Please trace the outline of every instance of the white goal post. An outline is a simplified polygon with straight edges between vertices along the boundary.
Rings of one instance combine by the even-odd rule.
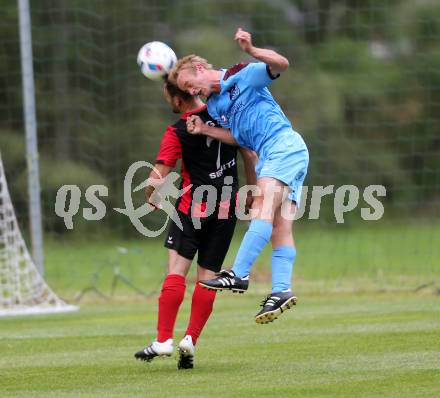
[[[79,307],[67,304],[54,293],[43,279],[30,256],[19,228],[8,189],[2,159],[0,153],[0,316],[36,314],[77,311]]]

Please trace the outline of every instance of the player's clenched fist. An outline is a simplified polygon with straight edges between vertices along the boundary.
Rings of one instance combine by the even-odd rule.
[[[244,51],[248,53],[252,48],[253,47],[251,34],[250,33],[245,31],[240,28],[238,28],[234,38],[238,43],[243,51]]]
[[[202,120],[199,116],[195,115],[192,115],[188,117],[186,122],[187,126],[187,131],[191,134],[195,135],[200,134],[202,133],[202,129],[204,124]]]

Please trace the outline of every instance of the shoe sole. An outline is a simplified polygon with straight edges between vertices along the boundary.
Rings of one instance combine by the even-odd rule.
[[[172,356],[172,354],[162,354],[149,358],[145,358],[135,357],[136,360],[146,362],[150,362],[154,360],[152,359],[159,358],[167,358]]]
[[[195,366],[192,364],[192,365],[188,367],[184,367],[180,366],[180,359],[183,357],[192,357],[194,361],[194,354],[191,354],[189,350],[184,348],[180,348],[179,346],[179,356],[178,369],[191,369]]]
[[[243,294],[247,289],[240,289],[232,288],[218,287],[220,288],[210,286],[199,282],[199,285],[202,286],[202,287],[212,291],[221,291],[226,290],[231,291],[234,293],[239,293]]]
[[[293,306],[297,304],[297,298],[294,296],[290,298],[277,309],[272,311],[267,312],[257,316],[255,318],[256,323],[262,324],[266,324],[272,322],[276,319],[285,311]]]

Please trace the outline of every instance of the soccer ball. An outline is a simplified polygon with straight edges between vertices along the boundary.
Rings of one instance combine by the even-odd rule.
[[[137,62],[144,76],[152,80],[159,80],[165,75],[169,73],[177,61],[177,58],[173,50],[167,44],[157,41],[146,43],[139,51],[137,57]]]

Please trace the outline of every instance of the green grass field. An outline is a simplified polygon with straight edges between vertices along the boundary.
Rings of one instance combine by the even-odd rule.
[[[300,304],[270,325],[256,325],[252,318],[261,295],[249,294],[237,296],[224,292],[217,302],[215,311],[198,346],[194,370],[176,370],[176,358],[156,359],[150,364],[134,361],[132,354],[154,336],[155,322],[155,300],[126,304],[87,306],[78,313],[31,318],[2,320],[0,369],[2,397],[162,397],[323,397],[437,397],[440,391],[440,298],[408,295],[313,296],[300,298]],[[182,335],[188,316],[187,301],[177,322],[176,340]]]
[[[270,251],[266,250],[258,260],[252,275],[250,291],[244,295],[233,295],[227,292],[220,293],[214,312],[198,344],[195,369],[178,371],[176,357],[156,360],[149,364],[135,361],[132,354],[155,337],[156,317],[156,295],[163,277],[167,256],[161,241],[144,239],[121,241],[114,238],[103,240],[48,240],[46,244],[46,280],[62,297],[72,300],[83,288],[96,287],[106,295],[107,300],[90,291],[84,295],[77,313],[0,319],[0,397],[303,397],[356,397],[440,397],[440,249],[440,228],[436,225],[385,225],[378,226],[334,229],[305,228],[297,233],[299,255],[295,273],[295,288],[300,303],[271,325],[256,325],[253,320],[259,303],[270,288]],[[187,295],[177,321],[175,339],[179,340],[186,327],[194,275],[189,277]],[[119,281],[113,298],[111,287],[116,269],[147,294],[147,298],[139,295]],[[232,245],[226,263],[231,263],[239,243],[240,232]]]

